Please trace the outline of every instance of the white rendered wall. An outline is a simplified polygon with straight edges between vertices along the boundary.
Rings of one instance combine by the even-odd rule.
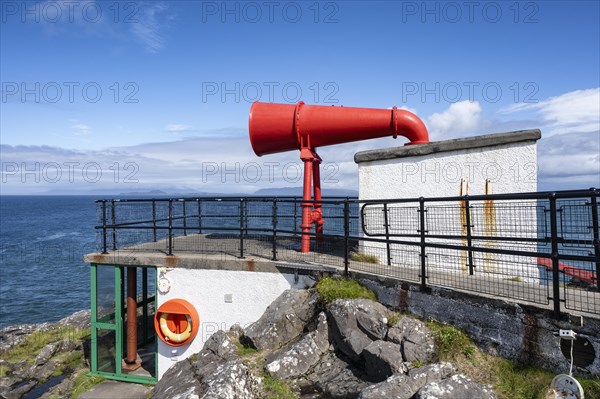
[[[469,182],[469,195],[485,195],[485,181],[490,178],[494,193],[529,192],[537,190],[537,159],[535,142],[521,142],[512,144],[485,148],[477,148],[395,159],[361,163],[358,168],[359,172],[359,199],[407,198],[453,196],[460,195],[461,178],[466,178]]]
[[[169,346],[160,340],[158,342],[158,379],[175,363],[199,352],[207,339],[215,332],[219,330],[227,330],[236,323],[244,327],[259,319],[270,304],[285,290],[291,288],[303,288],[313,285],[313,280],[300,274],[298,283],[294,284],[294,274],[236,271],[185,269],[170,269],[164,276],[170,281],[171,287],[167,294],[158,294],[158,306],[171,299],[180,298],[187,300],[195,306],[200,318],[200,326],[198,334],[190,344],[178,347]],[[231,303],[226,302],[225,295],[231,295]]]
[[[359,163],[359,196],[360,200],[458,196],[462,194],[477,195],[486,195],[486,179],[492,194],[527,192],[537,191],[537,161],[535,140],[488,147],[457,150],[425,155]],[[510,208],[515,204],[495,201],[491,206],[495,216],[492,224],[486,216],[485,204],[481,202],[472,203],[471,221],[479,231],[473,231],[472,235],[511,235],[516,222],[524,228],[518,236],[531,238],[537,236],[536,210],[535,201],[519,201],[521,208],[517,222],[515,210]],[[525,281],[536,282],[540,275],[534,258],[505,256],[501,255],[476,253],[474,262],[478,273],[487,273],[491,276],[508,279],[517,276]],[[439,234],[466,235],[461,227],[464,223],[460,203],[426,204],[428,211],[426,216],[431,224],[429,234]],[[467,253],[440,249],[427,249],[432,252],[427,259],[429,269],[467,273]],[[418,203],[390,205],[391,227],[402,234],[418,234]],[[402,245],[392,245],[392,265],[417,268],[420,262],[418,246]],[[385,243],[364,242],[360,247],[363,252],[379,257],[381,263],[385,262]],[[487,240],[473,245],[504,248],[508,245]],[[536,250],[535,244],[520,245],[521,250]],[[467,245],[455,240],[439,240],[436,242]],[[382,218],[372,218],[372,226],[381,224]],[[377,209],[371,209],[371,215],[377,216]],[[402,238],[406,241],[417,241],[418,239]],[[468,181],[468,193],[465,185]]]

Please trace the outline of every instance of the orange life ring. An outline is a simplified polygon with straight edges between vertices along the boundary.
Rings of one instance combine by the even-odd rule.
[[[166,302],[158,308],[154,318],[155,330],[158,336],[162,341],[171,346],[180,346],[189,343],[197,334],[199,327],[199,319],[197,311],[188,301],[181,299],[174,299]]]

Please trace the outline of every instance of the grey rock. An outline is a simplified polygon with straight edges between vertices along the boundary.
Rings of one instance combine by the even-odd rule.
[[[23,383],[19,385],[11,390],[9,390],[3,387],[0,387],[0,397],[3,397],[7,399],[18,399],[25,395],[26,393],[30,391],[37,385],[37,381],[31,380]]]
[[[358,397],[360,399],[410,399],[422,386],[405,374],[395,374],[387,379],[386,381],[375,384],[363,389]]]
[[[197,359],[194,365],[197,374],[202,378],[205,376],[210,376],[220,364],[238,358],[236,346],[230,339],[224,331],[217,331],[211,335],[205,343],[202,350],[198,354]]]
[[[245,330],[243,338],[245,344],[248,344],[257,349],[277,349],[300,336],[308,323],[316,317],[317,307],[319,300],[317,293],[313,290],[304,290],[290,289],[283,292],[266,310],[259,320],[252,324]]]
[[[202,383],[202,399],[260,399],[264,397],[262,379],[253,375],[250,371],[248,367],[243,364],[240,359],[234,359],[218,366],[214,373]]]
[[[449,376],[455,371],[455,367],[450,363],[439,363],[430,365],[415,369],[410,370],[408,375],[400,374],[396,374],[390,377],[385,381],[365,388],[359,395],[358,399],[410,399],[423,387],[430,382],[439,381]]]
[[[238,339],[244,334],[244,332],[243,328],[237,323],[230,327],[229,334]]]
[[[61,326],[68,327],[73,327],[79,329],[89,329],[91,326],[91,313],[90,309],[83,309],[85,310],[78,311],[62,319],[57,323]]]
[[[186,360],[177,363],[167,370],[163,376],[155,386],[152,394],[152,398],[163,399],[200,399],[200,382],[196,379],[192,365]]]
[[[317,397],[321,397],[337,399],[344,399],[355,398],[369,384],[365,381],[367,377],[362,370],[342,360],[332,352],[327,352],[308,374],[297,380],[298,385],[304,394],[318,394]]]
[[[463,399],[496,399],[497,397],[490,387],[475,382],[463,375],[458,374],[439,382],[430,382],[418,391],[416,399],[454,399],[458,398]]]
[[[421,321],[408,317],[402,317],[399,322],[388,331],[387,340],[402,345],[402,351],[405,361],[414,362],[431,363],[437,359],[437,354],[434,335],[430,329]]]
[[[170,368],[156,385],[153,394],[152,398],[160,398],[223,399],[250,399],[262,397],[262,379],[253,376],[247,366],[242,363],[237,354],[237,349],[235,345],[223,331],[217,331],[207,340],[196,361],[193,366],[188,360],[179,362]]]
[[[39,366],[43,365],[53,356],[55,355],[60,348],[62,342],[54,342],[48,344],[44,346],[36,357],[34,362],[35,366]]]
[[[361,331],[362,331],[373,340],[385,340],[388,331],[387,320],[388,309],[384,307],[374,306],[368,306],[370,307],[360,308],[361,311],[357,312],[356,315],[357,324]]]
[[[39,381],[43,381],[49,378],[54,372],[56,368],[56,364],[52,360],[47,362],[40,366],[33,366],[29,374],[33,378]]]
[[[365,361],[365,367],[367,374],[373,382],[380,382],[397,373],[406,373],[407,367],[403,361],[400,345],[379,340],[373,342],[363,350],[362,355]]]
[[[325,313],[320,313],[318,317],[317,329],[307,334],[299,341],[281,350],[274,353],[266,359],[264,370],[270,375],[279,379],[285,379],[297,377],[306,373],[318,362],[321,357],[329,348],[327,319]]]
[[[60,346],[59,351],[62,352],[71,352],[79,349],[80,350],[82,349],[76,342],[69,339],[65,339],[60,341]]]
[[[389,312],[385,306],[373,301],[365,299],[353,299],[349,300],[337,300],[327,306],[327,312],[329,317],[330,325],[331,337],[336,348],[351,359],[353,361],[359,361],[361,353],[373,340],[382,339],[387,334],[387,319]]]
[[[19,344],[30,334],[37,331],[42,331],[50,327],[50,323],[43,323],[41,324],[24,324],[5,327],[0,329],[0,352],[4,352],[14,346]]]
[[[449,377],[451,375],[457,370],[455,366],[451,363],[447,362],[441,362],[417,368],[412,369],[408,371],[408,375],[414,380],[418,380],[422,386],[430,382],[435,381],[439,381]]]
[[[71,378],[67,378],[63,379],[60,383],[53,387],[41,396],[40,399],[46,399],[59,397],[61,398],[65,397],[69,397],[68,393],[71,391],[74,386],[74,381],[71,376]]]

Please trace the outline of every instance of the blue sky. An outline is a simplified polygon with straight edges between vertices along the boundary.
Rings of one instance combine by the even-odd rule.
[[[192,1],[174,2],[62,1],[24,2],[2,0],[0,72],[2,85],[1,116],[2,194],[125,192],[155,189],[182,191],[250,192],[263,187],[298,186],[301,182],[290,176],[296,166],[284,167],[289,162],[299,163],[295,152],[256,159],[247,140],[247,116],[252,101],[297,102],[385,108],[397,105],[413,110],[425,121],[434,140],[539,127],[543,134],[538,153],[540,189],[600,187],[600,10],[598,1],[364,2],[356,1],[316,2],[230,2]],[[355,151],[403,144],[386,138],[321,150],[324,160],[331,163],[331,178],[324,187],[356,188],[358,182],[352,157]],[[262,178],[249,178],[248,163],[258,164]],[[271,179],[266,162],[277,162]]]

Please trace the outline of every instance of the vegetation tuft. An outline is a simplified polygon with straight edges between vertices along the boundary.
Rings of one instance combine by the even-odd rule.
[[[388,322],[387,324],[389,328],[393,327],[397,324],[398,324],[400,320],[400,316],[399,315],[394,313],[388,318]]]
[[[104,380],[102,377],[87,375],[88,370],[84,369],[75,377],[74,382],[73,388],[71,394],[70,399],[75,399],[79,397],[79,396]]]
[[[351,252],[350,255],[350,259],[354,261],[368,263],[377,264],[379,263],[379,259],[377,256],[373,255],[366,254],[358,252]]]
[[[242,334],[239,340],[234,341],[237,348],[238,354],[241,357],[245,357],[252,356],[258,353],[259,351],[255,348],[245,345],[241,342],[245,341]]]
[[[364,298],[377,301],[377,297],[375,293],[355,280],[338,278],[326,277],[318,282],[316,287],[317,291],[324,302],[329,303],[337,299],[347,299]]]
[[[265,389],[266,399],[297,399],[298,397],[284,381],[277,379],[266,374],[263,374],[263,380]]]
[[[52,328],[45,330],[34,332],[30,334],[19,344],[12,347],[4,353],[1,354],[2,358],[7,361],[13,363],[25,360],[28,364],[32,364],[42,348],[50,343],[66,339],[72,340],[80,345],[84,339],[90,336],[90,329],[81,329],[70,327],[61,327],[59,328]]]
[[[464,374],[476,381],[485,384],[491,385],[498,394],[500,399],[546,399],[546,394],[552,380],[556,374],[537,368],[517,365],[509,360],[500,357],[488,355],[480,350],[466,334],[456,328],[440,323],[430,321],[426,324],[435,334],[438,351],[441,360],[451,362],[457,366],[460,373]],[[584,389],[586,398],[600,398],[600,381],[576,377]]]

